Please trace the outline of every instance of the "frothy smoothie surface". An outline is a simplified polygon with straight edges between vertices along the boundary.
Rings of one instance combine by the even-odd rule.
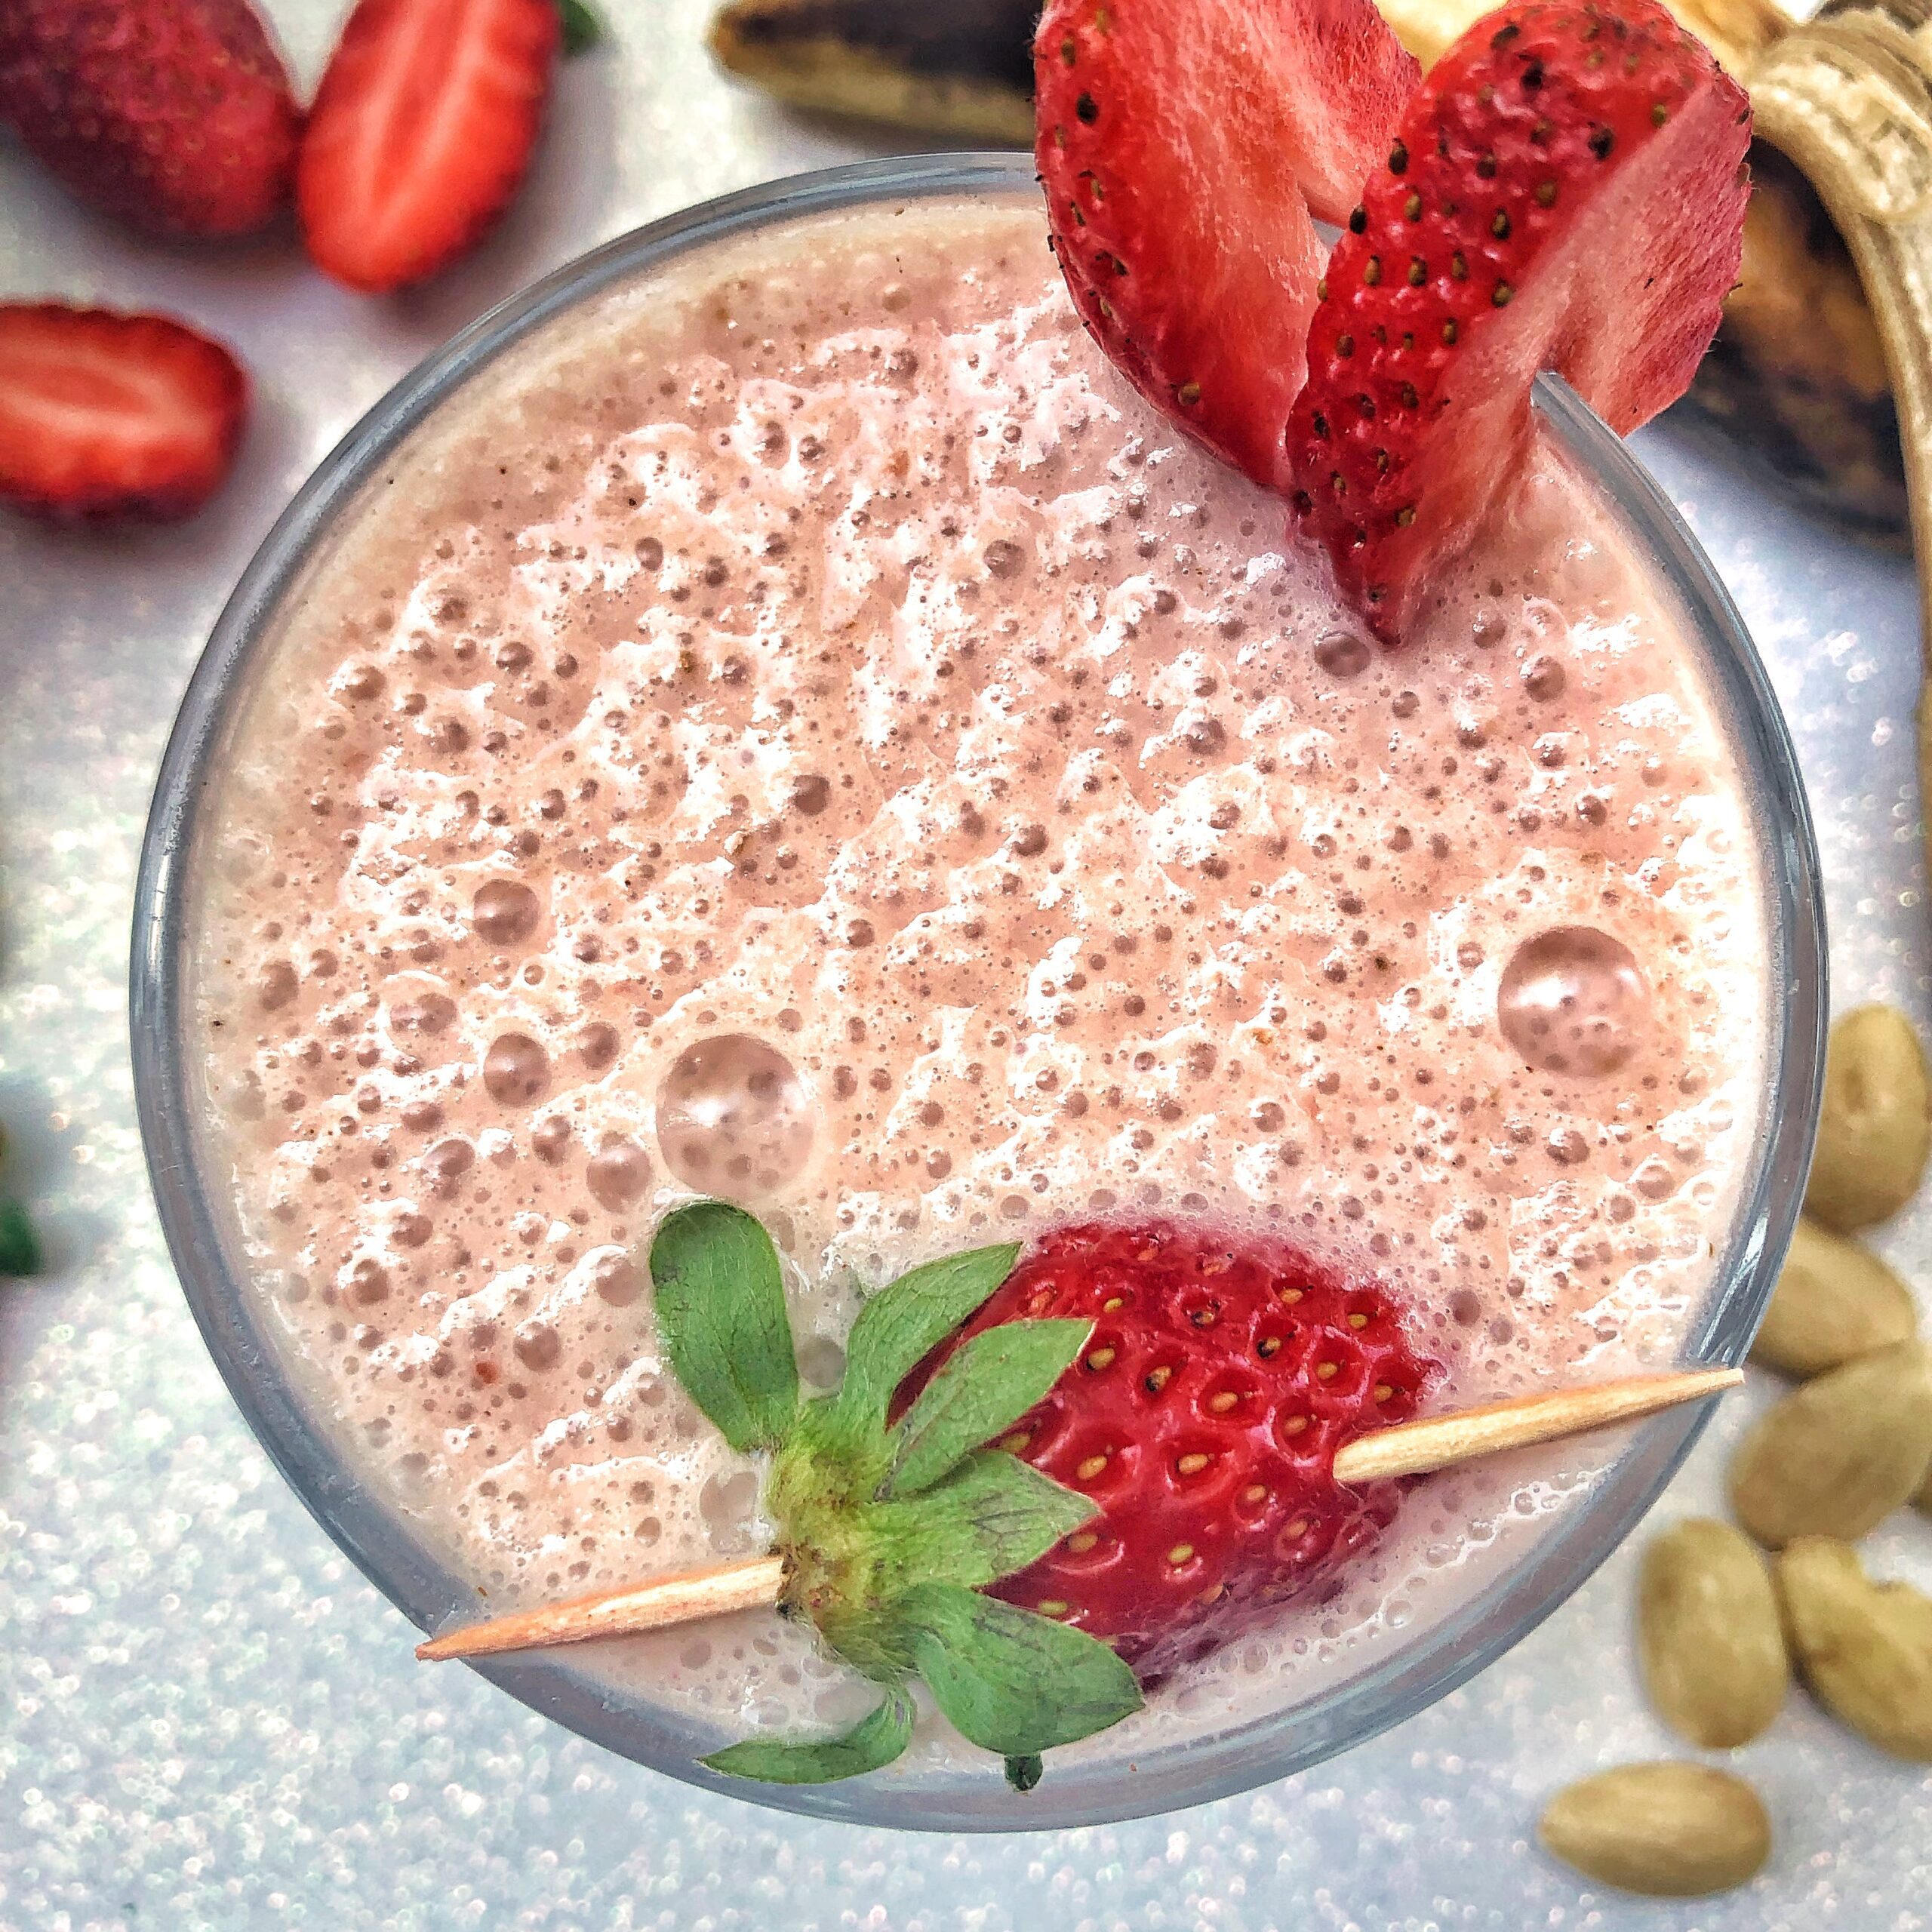
[[[830,1383],[859,1297],[911,1263],[1077,1217],[1171,1216],[1267,1228],[1388,1285],[1443,1371],[1432,1407],[1669,1363],[1706,1293],[1756,1137],[1767,1016],[1760,858],[1721,725],[1669,603],[1554,450],[1423,634],[1395,654],[1367,643],[1269,500],[1179,438],[1121,383],[1078,327],[1031,198],[883,206],[721,246],[551,325],[449,404],[377,484],[296,596],[222,774],[196,988],[213,1140],[271,1325],[352,1464],[501,1609],[756,1547],[755,1476],[696,1415],[660,1361],[637,1247],[665,1208],[697,1192],[745,1199],[780,1241],[808,1380]],[[1171,1726],[1291,1703],[1331,1668],[1454,1602],[1614,1453],[1600,1442],[1425,1485],[1339,1598],[1284,1609],[1278,1632],[1162,1692],[1147,1714],[1082,1749],[1115,1752]],[[827,1715],[843,1694],[799,1635],[768,1617],[632,1646],[660,1703],[739,1725]]]

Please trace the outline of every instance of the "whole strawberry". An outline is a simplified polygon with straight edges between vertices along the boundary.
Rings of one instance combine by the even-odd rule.
[[[908,1397],[967,1339],[1018,1318],[1077,1319],[1094,1325],[1075,1365],[1004,1437],[998,1445],[1097,1506],[1098,1514],[1026,1570],[989,1586],[998,1596],[1102,1638],[1151,1683],[1235,1637],[1367,1543],[1392,1519],[1398,1492],[1386,1483],[1354,1493],[1337,1487],[1331,1474],[1336,1449],[1354,1436],[1411,1418],[1426,1374],[1386,1296],[1373,1285],[1347,1283],[1285,1244],[1245,1237],[1234,1241],[1185,1224],[1083,1226],[1061,1229],[1038,1244],[961,1332],[906,1386]]]
[[[892,1761],[910,1741],[915,1678],[967,1740],[1002,1755],[1016,1789],[1038,1782],[1041,1752],[1105,1729],[1140,1707],[1140,1685],[1226,1639],[1331,1570],[1389,1518],[1396,1492],[1343,1494],[1331,1478],[1334,1451],[1346,1438],[1411,1414],[1423,1373],[1381,1294],[1327,1278],[1284,1246],[1226,1241],[1176,1226],[1072,1228],[1049,1238],[1016,1272],[1017,1246],[983,1248],[919,1267],[870,1298],[853,1327],[838,1392],[801,1401],[777,1251],[755,1219],[723,1201],[697,1201],[666,1217],[649,1257],[661,1340],[679,1382],[735,1448],[771,1456],[763,1500],[786,1562],[781,1608],[814,1624],[835,1654],[881,1687],[878,1707],[842,1736],[747,1740],[705,1760],[714,1770],[764,1781],[813,1783],[860,1774]]]
[[[26,147],[81,198],[152,234],[220,238],[250,233],[269,221],[288,199],[300,118],[278,57],[248,0],[0,0],[0,118],[11,122]]]
[[[1084,322],[1106,353],[1153,405],[1266,488],[1288,487],[1280,428],[1302,378],[1305,336],[1322,251],[1309,216],[1340,221],[1368,167],[1381,155],[1420,71],[1368,0],[1171,0],[1130,5],[1113,0],[1050,0],[1035,36],[1036,162],[1045,191],[1053,245]]]
[[[1520,472],[1531,430],[1530,388],[1539,371],[1558,372],[1620,434],[1636,427],[1683,393],[1713,332],[1740,259],[1749,113],[1744,94],[1654,0],[1531,0],[1487,16],[1449,50],[1412,100],[1329,262],[1308,339],[1307,379],[1291,415],[1287,440],[1301,524],[1328,549],[1339,580],[1386,641],[1401,638],[1421,608],[1433,571],[1496,512]]]

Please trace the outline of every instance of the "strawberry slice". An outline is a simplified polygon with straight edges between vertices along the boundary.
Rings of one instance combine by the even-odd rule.
[[[0,305],[0,498],[35,513],[69,521],[125,517],[171,521],[198,509],[226,475],[239,440],[248,405],[248,383],[240,365],[224,347],[165,317],[48,305]]]
[[[1518,474],[1531,430],[1530,386],[1540,370],[1556,371],[1620,434],[1637,427],[1683,393],[1711,337],[1740,260],[1750,112],[1744,94],[1653,0],[1599,5],[1531,0],[1481,20],[1430,71],[1330,260],[1309,339],[1307,382],[1290,416],[1287,443],[1302,526],[1328,549],[1341,583],[1385,641],[1398,641],[1417,616],[1432,572],[1500,507]]]
[[[1084,323],[1100,346],[1151,402],[1265,487],[1288,487],[1278,431],[1301,379],[1321,247],[1309,216],[1340,222],[1353,204],[1358,183],[1383,156],[1420,71],[1367,0],[1050,0],[1035,38],[1036,152],[1056,252]]]
[[[297,161],[297,210],[309,255],[326,273],[354,289],[381,293],[435,274],[465,253],[491,227],[521,185],[539,134],[561,32],[557,0],[359,0],[319,87]]]
[[[288,199],[300,118],[278,57],[248,0],[0,0],[0,118],[13,122],[25,145],[78,197],[152,233],[205,238],[234,236],[261,228]]]

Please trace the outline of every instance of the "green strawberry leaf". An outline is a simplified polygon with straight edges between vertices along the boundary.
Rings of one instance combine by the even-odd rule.
[[[845,1372],[837,1398],[839,1425],[856,1433],[870,1434],[882,1428],[893,1393],[904,1377],[940,1342],[981,1307],[1010,1274],[1020,1251],[1018,1243],[971,1251],[916,1267],[875,1294],[861,1309],[848,1341]]]
[[[562,26],[561,51],[567,59],[589,49],[604,38],[605,29],[601,19],[584,0],[558,0]]]
[[[1044,1772],[1042,1759],[1037,1753],[1019,1756],[1010,1756],[1005,1760],[1004,1773],[1007,1783],[1015,1792],[1023,1795],[1035,1789]]]
[[[1038,1403],[1074,1360],[1091,1332],[1091,1322],[1060,1320],[1014,1322],[986,1330],[958,1349],[923,1390],[894,1432],[893,1463],[880,1489],[883,1497],[915,1494],[937,1481],[964,1457]]]
[[[24,1208],[17,1201],[0,1198],[0,1277],[31,1275],[40,1272],[45,1257],[37,1237]]]
[[[687,1392],[735,1449],[746,1453],[777,1445],[798,1410],[798,1376],[778,1257],[768,1235],[753,1216],[724,1201],[700,1200],[676,1209],[662,1222],[651,1243],[649,1260],[659,1326],[673,1371]]]
[[[1028,1757],[1105,1729],[1142,1707],[1142,1693],[1131,1669],[1106,1644],[1075,1629],[953,1584],[934,1583],[916,1586],[894,1606],[894,1613],[912,1631],[912,1654],[941,1712],[968,1740],[1010,1758]]]
[[[946,1581],[971,1588],[995,1580],[1026,1567],[1098,1512],[1097,1505],[1001,1451],[982,1451],[969,1456],[939,1482],[914,1497],[870,1505],[858,1518],[866,1536],[875,1539],[880,1555],[880,1594],[894,1597],[920,1581]]]
[[[888,1764],[903,1754],[910,1740],[914,1712],[911,1700],[903,1690],[894,1689],[879,1706],[845,1734],[821,1739],[751,1739],[726,1748],[701,1760],[707,1767],[730,1776],[774,1783],[793,1785],[828,1783],[863,1774]]]

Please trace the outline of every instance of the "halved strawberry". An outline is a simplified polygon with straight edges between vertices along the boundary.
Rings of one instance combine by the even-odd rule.
[[[1556,371],[1620,434],[1636,427],[1683,393],[1713,332],[1740,262],[1750,113],[1744,94],[1653,0],[1532,0],[1490,14],[1449,50],[1413,100],[1329,263],[1309,338],[1308,380],[1291,413],[1287,441],[1302,525],[1328,548],[1340,582],[1385,641],[1401,638],[1432,574],[1497,506],[1518,475],[1531,425],[1530,386],[1540,370]]]
[[[239,235],[262,227],[288,200],[300,118],[278,57],[248,0],[0,0],[0,118],[12,122],[27,148],[82,198],[154,233],[208,238]]]
[[[1050,0],[1035,38],[1036,151],[1057,254],[1084,322],[1103,349],[1149,401],[1266,487],[1287,487],[1279,431],[1301,377],[1321,247],[1309,216],[1340,221],[1353,204],[1357,183],[1382,156],[1420,71],[1367,0]]]
[[[327,274],[358,291],[383,292],[437,273],[475,244],[501,214],[520,185],[540,133],[561,29],[557,0],[359,0],[317,91],[296,174],[297,209],[309,255]]]
[[[248,401],[248,381],[235,358],[223,346],[169,318],[53,305],[0,305],[0,499],[36,514],[73,521],[125,517],[169,521],[196,509],[227,475],[242,432]]]

